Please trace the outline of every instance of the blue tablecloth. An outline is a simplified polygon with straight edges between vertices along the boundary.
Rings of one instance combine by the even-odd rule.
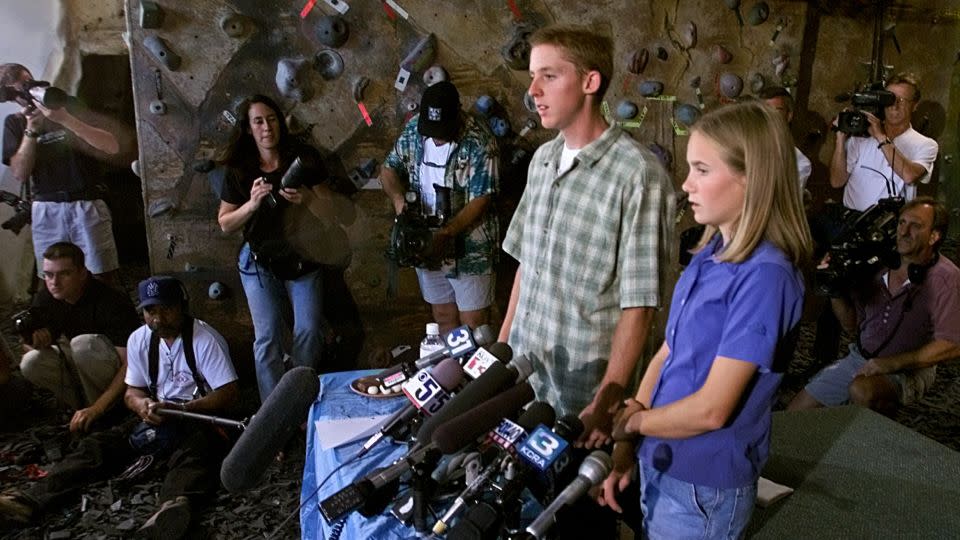
[[[323,481],[331,471],[357,453],[364,440],[358,441],[325,451],[321,449],[317,439],[316,420],[347,418],[391,414],[409,402],[405,399],[376,399],[360,395],[349,389],[349,383],[359,377],[376,373],[376,371],[353,371],[325,374],[320,377],[321,390],[310,411],[308,425],[306,455],[301,496],[302,508],[300,514],[302,536],[303,540],[330,539],[332,530],[319,511],[319,503],[374,468],[393,461],[406,453],[406,445],[394,444],[389,438],[385,438],[360,460],[342,467],[317,492],[317,484]],[[340,539],[395,539],[416,537],[415,530],[404,526],[395,519],[384,515],[367,518],[354,511],[346,518]]]

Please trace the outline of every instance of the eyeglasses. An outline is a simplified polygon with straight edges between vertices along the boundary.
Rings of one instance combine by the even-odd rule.
[[[908,99],[903,97],[897,96],[895,100],[894,105],[898,105],[896,106],[902,105],[906,103],[912,103],[913,99],[912,98]]]

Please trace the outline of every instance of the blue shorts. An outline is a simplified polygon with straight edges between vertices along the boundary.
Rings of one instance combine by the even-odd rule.
[[[447,304],[456,303],[460,312],[481,310],[490,306],[493,300],[494,284],[493,274],[471,275],[461,275],[457,278],[446,278],[444,271],[415,268],[424,300],[431,304]]]
[[[656,539],[698,538],[707,539],[740,539],[750,520],[756,500],[757,482],[738,488],[718,488],[692,484],[669,476],[642,462],[639,467],[641,484],[641,505],[643,516],[643,539]]]
[[[848,355],[825,368],[812,378],[805,388],[812,397],[822,404],[828,406],[838,406],[848,403],[850,398],[849,387],[861,367],[867,363],[855,344],[850,344]],[[921,398],[934,382],[936,371],[936,366],[926,368],[886,374],[885,377],[896,387],[900,404],[910,404]]]

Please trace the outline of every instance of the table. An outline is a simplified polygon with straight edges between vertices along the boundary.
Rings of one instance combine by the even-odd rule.
[[[318,503],[374,468],[390,463],[406,453],[406,445],[393,443],[389,437],[383,439],[360,460],[342,467],[315,493],[317,486],[331,471],[357,453],[365,439],[324,451],[319,444],[316,431],[316,420],[352,418],[361,415],[380,415],[391,414],[408,403],[405,398],[378,399],[362,396],[349,389],[349,383],[359,377],[375,374],[378,370],[329,373],[320,376],[320,392],[309,413],[305,463],[300,502],[309,501],[301,508],[300,519],[303,540],[331,539],[333,531],[319,511]],[[367,518],[354,511],[346,519],[339,539],[399,539],[416,537],[414,529],[405,527],[392,517],[384,515]]]
[[[756,508],[747,532],[748,538],[957,538],[960,532],[960,454],[875,412],[856,406],[848,406],[807,411],[774,412],[770,458],[762,476],[796,489],[794,493],[765,509]]]

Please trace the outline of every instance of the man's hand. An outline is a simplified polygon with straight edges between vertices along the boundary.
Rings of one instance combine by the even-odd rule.
[[[885,374],[889,372],[889,370],[875,358],[872,358],[859,369],[855,377],[867,377]]]
[[[30,346],[34,349],[42,349],[50,347],[53,343],[52,334],[48,328],[43,328],[36,330],[32,333]]]
[[[453,239],[453,235],[445,228],[442,228],[434,232],[432,242],[432,251],[431,255],[434,260],[442,260],[447,253],[448,247]]]
[[[40,104],[35,103],[36,109],[45,117],[58,124],[63,125],[68,122],[71,116],[64,106],[57,109],[49,109]]]
[[[631,398],[624,401],[625,407],[619,410],[614,419],[614,424],[612,432],[613,439],[618,442],[625,441],[631,441],[635,439],[637,435],[637,426],[631,424],[630,421],[638,412],[647,408],[641,403]],[[636,420],[632,423],[636,425]]]
[[[135,411],[141,419],[150,424],[156,425],[163,422],[164,418],[155,412],[157,408],[161,408],[161,403],[155,401],[149,397],[145,397],[139,401]]]
[[[628,441],[619,441],[614,443],[612,455],[613,468],[607,477],[601,484],[595,498],[600,506],[608,506],[613,510],[619,513],[624,512],[616,499],[617,494],[622,493],[629,485],[633,481],[637,465],[634,442]]]
[[[84,433],[88,432],[93,422],[101,416],[104,412],[93,406],[78,410],[77,410],[70,421],[69,430],[75,433]]]
[[[27,129],[38,131],[42,126],[44,116],[39,107],[33,106],[28,107],[23,107],[21,112],[27,120]]]
[[[869,122],[868,131],[869,135],[879,142],[883,142],[888,138],[885,131],[882,121],[874,115],[865,111],[861,111],[865,116]]]

